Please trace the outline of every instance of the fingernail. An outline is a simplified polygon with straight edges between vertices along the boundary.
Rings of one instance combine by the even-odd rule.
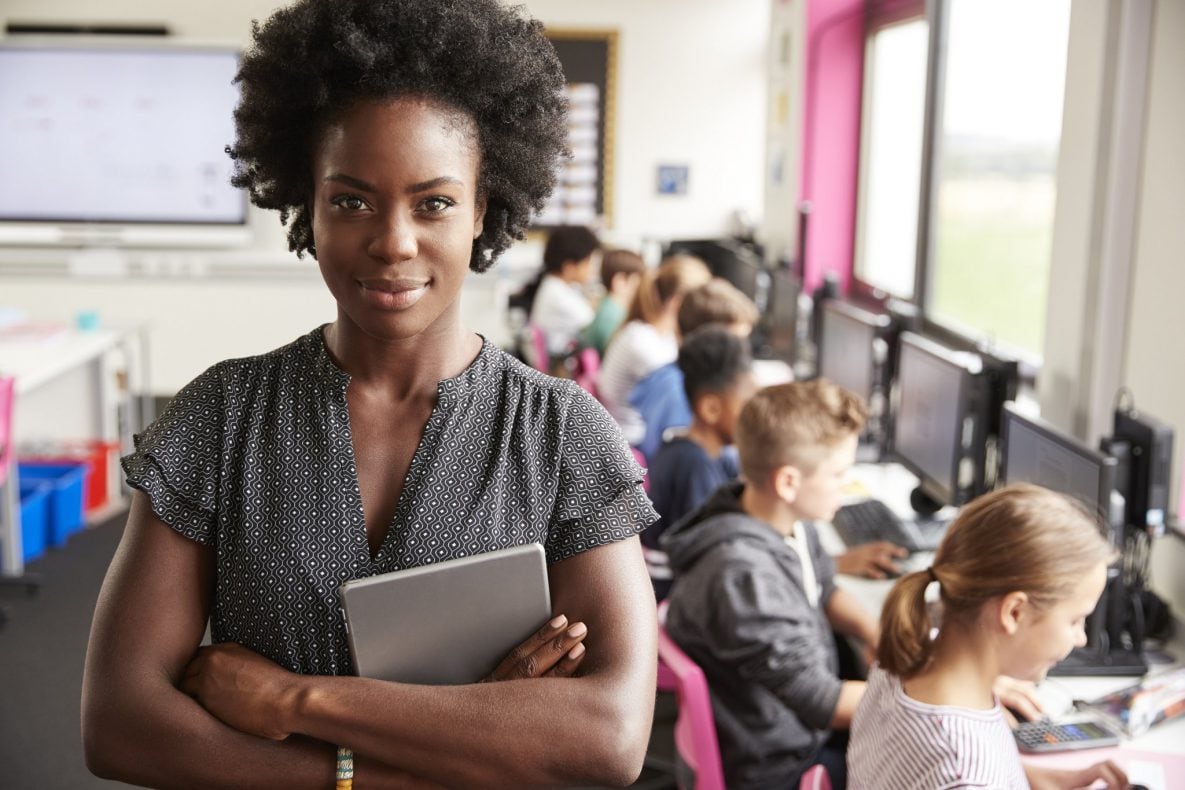
[[[584,654],[585,650],[583,643],[579,643],[570,650],[568,654],[568,659],[575,660],[579,658]]]
[[[560,615],[548,622],[548,627],[553,630],[557,630],[563,627],[566,622],[566,616]]]
[[[584,623],[578,622],[570,627],[567,632],[567,636],[574,638],[581,637],[587,633],[587,628]]]

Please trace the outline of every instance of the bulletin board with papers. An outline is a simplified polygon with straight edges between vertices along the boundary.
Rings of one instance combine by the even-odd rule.
[[[537,229],[569,224],[608,227],[612,225],[613,142],[617,32],[609,30],[548,30],[547,35],[554,45],[566,78],[569,103],[569,129],[568,146],[573,156],[561,164],[555,191],[544,209],[533,224]]]

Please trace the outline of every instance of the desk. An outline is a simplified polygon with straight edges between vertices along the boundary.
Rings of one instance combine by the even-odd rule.
[[[42,327],[0,332],[0,373],[15,377],[15,397],[11,439],[18,448],[21,441],[92,438],[118,442],[123,449],[131,448],[131,434],[152,416],[147,383],[147,335],[142,327],[85,331],[62,328]],[[16,453],[10,453],[7,479],[0,493],[0,546],[4,547],[0,574],[7,577],[23,575],[19,498],[16,476]],[[108,459],[108,501],[117,503],[122,497],[121,479],[115,459]],[[136,390],[145,396],[137,400],[129,394]]]
[[[1126,738],[1120,748],[1058,753],[1036,757],[1025,756],[1025,760],[1062,767],[1082,766],[1104,759],[1114,759],[1122,765],[1130,763],[1138,770],[1156,770],[1143,764],[1157,761],[1159,755],[1170,755],[1177,764],[1164,770],[1163,783],[1146,782],[1142,773],[1135,781],[1142,781],[1154,790],[1158,787],[1185,790],[1185,716],[1153,727],[1146,733],[1135,738]],[[1059,677],[1045,679],[1038,687],[1039,698],[1051,717],[1057,720],[1073,718],[1073,701],[1093,699],[1137,682],[1132,677]],[[874,496],[904,517],[912,516],[909,504],[909,493],[917,482],[917,478],[898,464],[858,464],[852,471],[853,487],[861,494]],[[836,578],[837,585],[851,593],[870,611],[878,615],[894,580],[873,580],[841,575]],[[1185,626],[1178,622],[1174,642],[1167,647],[1175,658],[1174,664],[1153,667],[1153,673],[1185,663]],[[817,526],[823,548],[832,554],[844,551],[844,545],[830,524],[822,523]],[[907,572],[927,568],[934,554],[927,552],[912,554],[904,564]],[[937,594],[936,588],[927,592]],[[954,515],[949,511],[941,516]]]

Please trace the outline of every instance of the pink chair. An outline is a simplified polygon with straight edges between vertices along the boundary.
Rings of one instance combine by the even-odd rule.
[[[698,790],[724,790],[725,784],[707,682],[702,670],[676,645],[660,622],[658,629],[658,685],[661,690],[665,686],[673,688],[676,698],[678,711],[674,727],[675,749],[683,764],[676,771],[676,780],[680,788],[694,788]],[[660,605],[660,619],[665,620],[666,604]],[[681,770],[684,766],[691,772],[690,778]]]
[[[550,357],[547,347],[545,334],[541,328],[531,321],[521,330],[524,336],[520,346],[525,346],[521,352],[527,357],[526,362],[536,369],[546,373],[550,373]]]
[[[8,476],[10,456],[13,450],[12,433],[11,427],[14,408],[15,380],[13,377],[6,377],[0,376],[0,487],[4,484]]]
[[[576,358],[575,370],[573,377],[577,384],[599,400],[597,389],[597,380],[600,364],[600,356],[595,348],[586,347],[580,350]]]
[[[643,471],[643,478],[642,482],[644,491],[648,493],[649,487],[647,464],[647,460],[644,454],[636,447],[630,446],[630,449],[636,461]]]
[[[829,777],[825,767],[821,764],[817,764],[807,769],[800,779],[799,790],[831,790],[831,785]]]

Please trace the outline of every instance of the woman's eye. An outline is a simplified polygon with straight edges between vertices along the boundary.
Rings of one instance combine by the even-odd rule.
[[[432,197],[426,199],[422,205],[424,209],[430,213],[437,213],[445,210],[455,205],[454,201],[444,197]]]
[[[347,195],[336,196],[330,201],[334,205],[352,211],[356,211],[364,209],[366,205],[365,201],[361,198],[355,195]]]

